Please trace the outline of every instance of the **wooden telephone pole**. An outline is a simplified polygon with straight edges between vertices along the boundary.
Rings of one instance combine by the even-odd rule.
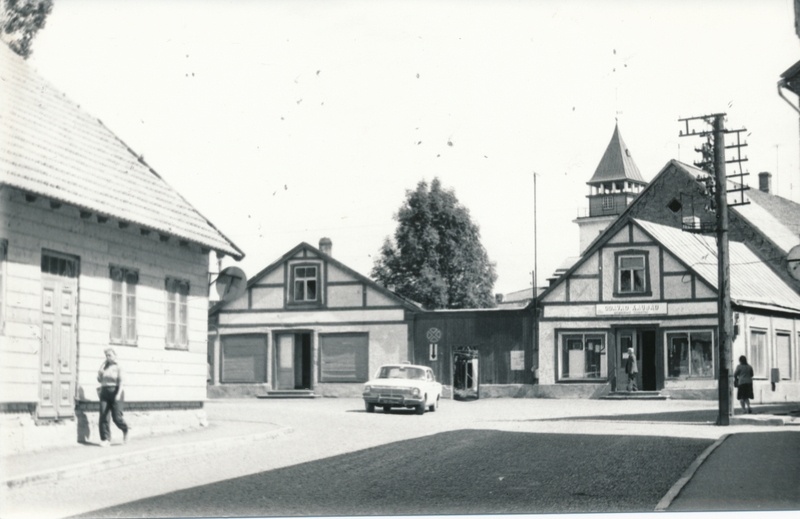
[[[739,163],[740,172],[731,176],[743,177],[748,174],[741,171],[741,163],[748,159],[741,157],[741,148],[747,145],[740,143],[738,137],[743,130],[727,131],[724,126],[725,113],[717,113],[712,115],[679,119],[686,124],[686,132],[681,131],[680,136],[699,136],[710,137],[710,144],[696,150],[703,154],[704,160],[695,164],[712,174],[706,184],[713,192],[714,200],[713,209],[716,216],[715,232],[717,241],[718,277],[718,352],[719,368],[718,391],[718,416],[716,424],[727,426],[733,413],[730,372],[732,352],[732,336],[733,330],[730,291],[730,265],[728,235],[729,218],[728,211],[726,163]],[[736,160],[726,161],[725,133],[736,133],[738,143],[729,147],[736,149],[738,154]],[[711,124],[712,130],[690,131],[690,121],[702,120]],[[742,194],[741,201],[731,205],[745,205],[743,194],[745,188],[741,182],[732,191]],[[684,228],[685,231],[701,232],[696,230]]]

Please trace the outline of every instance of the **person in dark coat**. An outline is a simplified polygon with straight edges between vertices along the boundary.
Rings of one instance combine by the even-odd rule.
[[[747,358],[743,355],[739,357],[739,364],[734,372],[734,384],[737,388],[737,397],[744,413],[752,414],[750,400],[754,398],[753,385],[754,370],[747,362]]]
[[[628,377],[627,388],[628,391],[638,391],[637,385],[637,381],[638,369],[637,362],[633,348],[629,346],[628,351],[627,359],[625,365],[625,371]]]

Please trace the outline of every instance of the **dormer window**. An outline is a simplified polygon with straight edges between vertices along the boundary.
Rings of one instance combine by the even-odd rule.
[[[292,288],[291,301],[294,303],[316,303],[320,301],[319,296],[319,270],[317,265],[295,265],[292,269]]]

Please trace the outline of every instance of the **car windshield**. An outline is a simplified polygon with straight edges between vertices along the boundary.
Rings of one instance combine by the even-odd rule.
[[[384,379],[408,379],[425,380],[425,375],[424,370],[419,368],[400,366],[385,366],[380,369],[379,378]]]

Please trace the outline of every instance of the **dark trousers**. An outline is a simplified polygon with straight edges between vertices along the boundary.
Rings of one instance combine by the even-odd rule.
[[[109,413],[114,423],[125,434],[128,430],[128,427],[124,420],[123,413],[123,406],[122,402],[116,398],[116,387],[102,387],[100,393],[100,410],[99,423],[100,437],[101,441],[105,441],[110,440],[110,434]]]

